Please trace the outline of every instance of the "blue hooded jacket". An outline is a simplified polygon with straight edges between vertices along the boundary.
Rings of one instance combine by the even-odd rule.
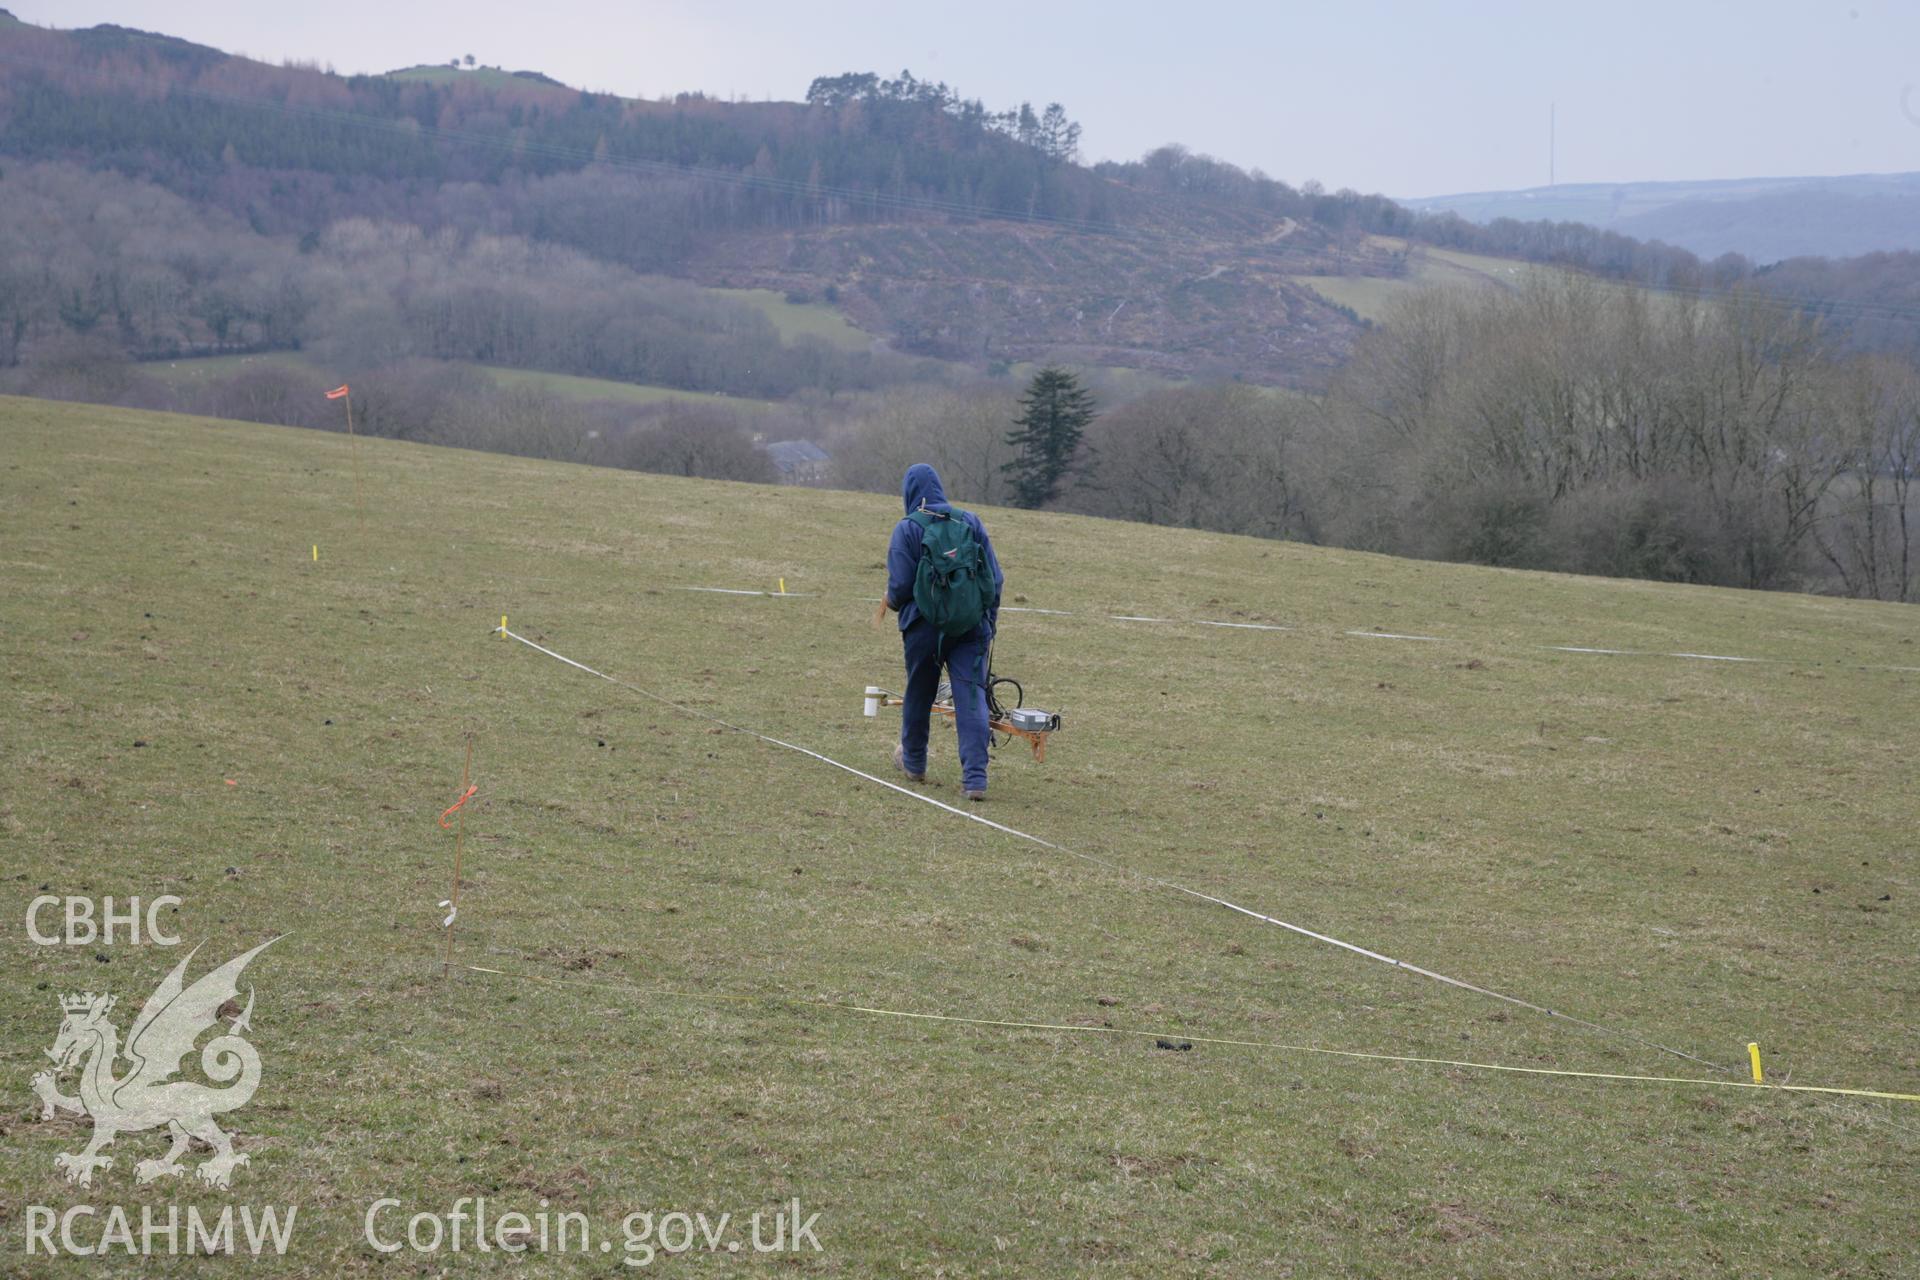
[[[907,514],[925,508],[931,511],[950,511],[969,526],[982,549],[994,583],[993,599],[982,622],[968,638],[988,640],[995,634],[1000,597],[1005,580],[984,525],[974,513],[954,509],[949,505],[938,473],[928,464],[915,464],[907,469],[902,482],[903,505]],[[887,598],[899,609],[899,628],[904,631],[920,616],[913,597],[924,532],[919,522],[903,517],[892,533],[887,559],[888,577]]]

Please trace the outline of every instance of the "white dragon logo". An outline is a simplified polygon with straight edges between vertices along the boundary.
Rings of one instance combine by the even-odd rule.
[[[167,1126],[173,1144],[161,1160],[141,1160],[134,1171],[140,1184],[185,1172],[179,1160],[194,1138],[207,1143],[216,1153],[194,1170],[200,1182],[227,1189],[233,1169],[250,1159],[234,1151],[231,1137],[214,1123],[214,1116],[246,1106],[262,1078],[259,1054],[243,1035],[250,1027],[254,992],[227,1031],[206,1043],[199,1059],[205,1075],[224,1089],[173,1078],[203,1032],[218,1025],[223,1006],[238,996],[238,979],[249,962],[277,938],[248,951],[185,987],[182,978],[198,946],[168,974],[141,1008],[122,1051],[117,1028],[107,1018],[117,999],[91,992],[61,997],[64,1019],[54,1046],[46,1052],[56,1069],[35,1074],[31,1083],[42,1104],[42,1121],[62,1110],[92,1117],[93,1139],[82,1153],[57,1155],[54,1162],[70,1182],[89,1187],[95,1168],[111,1167],[113,1158],[99,1154],[120,1134]],[[61,1094],[58,1078],[78,1066],[78,1097]],[[114,1064],[124,1057],[132,1066],[116,1078]]]

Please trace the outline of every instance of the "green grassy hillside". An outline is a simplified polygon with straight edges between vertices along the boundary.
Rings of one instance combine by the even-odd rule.
[[[534,388],[555,396],[584,401],[612,401],[629,404],[650,404],[671,401],[712,404],[748,409],[764,409],[770,402],[716,393],[690,391],[664,386],[629,383],[605,379],[495,366],[477,365],[496,386]]]
[[[369,1203],[394,1196],[409,1214],[484,1193],[494,1211],[578,1210],[606,1234],[630,1211],[819,1212],[805,1274],[1280,1274],[1903,1275],[1913,1267],[1920,1106],[1343,1059],[1208,1038],[1567,1069],[1694,1076],[1709,1070],[1371,961],[1003,835],[642,698],[489,633],[498,624],[668,698],[885,774],[894,722],[859,716],[861,687],[898,684],[898,641],[868,622],[894,503],[881,497],[695,482],[362,439],[367,519],[357,528],[346,437],[80,406],[0,399],[5,915],[0,1011],[0,1208],[12,1270],[68,1274],[19,1252],[26,1205],[299,1204],[293,1249],[274,1275],[387,1274],[360,1234]],[[1003,752],[983,812],[999,822],[1425,966],[1736,1066],[1757,1039],[1772,1079],[1920,1091],[1919,856],[1920,614],[1898,606],[1492,571],[1042,514],[987,511],[1015,603],[1074,615],[1007,614],[995,665],[1068,719],[1045,764]],[[175,925],[201,969],[285,933],[248,971],[265,1083],[231,1125],[250,1160],[228,1194],[132,1177],[164,1140],[128,1134],[91,1191],[66,1185],[52,1161],[87,1141],[84,1121],[39,1122],[28,1086],[60,1024],[62,992],[113,991],[120,1028],[186,948],[33,946],[19,926],[35,894],[180,896]],[[437,967],[454,840],[434,819],[457,796],[467,735],[474,743],[456,957],[501,975]],[[812,1001],[1189,1037],[1186,1053],[1143,1038],[910,1021],[824,1008]],[[1765,657],[1756,664],[1563,652],[1545,645]],[[952,741],[936,732],[931,795],[958,801]],[[771,588],[782,577],[793,599],[705,595],[673,587]],[[1264,632],[1193,625],[1199,619],[1291,626]],[[142,1274],[188,1274],[184,1258],[150,1260]],[[604,1255],[556,1267],[605,1275]]]
[[[439,64],[422,64],[388,72],[382,77],[387,79],[442,84],[464,83],[497,89],[506,88],[524,89],[530,84],[545,84],[558,88],[566,87],[546,77],[533,78],[508,72],[504,68],[488,66],[461,67]]]
[[[760,310],[777,328],[783,340],[790,343],[801,337],[816,337],[843,351],[865,351],[873,346],[874,338],[851,324],[838,310],[824,303],[795,303],[776,290],[713,288],[708,292],[743,302]]]
[[[566,399],[641,404],[676,400],[692,403],[714,403],[736,408],[764,408],[768,402],[720,394],[534,370],[447,361],[476,370],[501,388],[529,387]],[[176,388],[188,388],[252,368],[271,367],[323,374],[330,371],[296,352],[272,352],[252,355],[217,356],[142,363],[139,368]]]
[[[1424,288],[1479,288],[1516,286],[1533,274],[1548,269],[1515,260],[1423,246],[1415,248],[1405,276],[1321,275],[1295,277],[1328,300],[1352,310],[1363,319],[1376,322],[1384,318],[1394,304]],[[1399,253],[1408,249],[1407,241],[1386,237],[1370,237],[1372,248]]]

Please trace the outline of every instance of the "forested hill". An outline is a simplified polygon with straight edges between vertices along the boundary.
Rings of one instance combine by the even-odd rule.
[[[800,103],[729,103],[692,95],[648,102],[569,89],[536,72],[444,67],[348,78],[303,65],[272,66],[174,38],[112,26],[62,32],[0,20],[0,146],[17,199],[0,202],[10,293],[0,320],[0,366],[62,330],[107,333],[135,358],[305,345],[325,318],[314,253],[422,235],[445,264],[476,268],[475,236],[510,241],[495,292],[537,291],[538,252],[562,248],[606,267],[575,327],[595,328],[626,273],[826,299],[896,353],[990,366],[1040,358],[1316,386],[1343,360],[1364,321],[1313,280],[1409,275],[1409,242],[1558,263],[1667,288],[1725,288],[1751,272],[1737,259],[1705,267],[1689,253],[1574,224],[1471,224],[1451,216],[1417,215],[1382,197],[1293,186],[1170,146],[1129,164],[1080,164],[1077,126],[1059,105],[992,108],[941,83],[860,73],[822,76]],[[487,284],[471,280],[433,316],[401,315],[411,354],[553,367],[552,345],[567,348],[558,370],[771,396],[809,385],[870,385],[880,374],[816,352],[717,356],[749,321],[693,307],[702,356],[666,359],[638,333],[621,352],[529,339],[479,296]],[[46,221],[74,202],[148,200],[107,184],[107,174],[171,194],[163,218],[250,268],[203,261],[190,270],[153,235],[114,242]],[[688,309],[662,301],[649,324],[679,326]],[[543,296],[537,315],[563,324],[567,298]],[[592,277],[592,267],[570,263],[559,276]],[[403,311],[415,301],[396,285],[393,305]]]
[[[670,101],[637,101],[567,89],[540,75],[338,76],[307,68],[268,66],[172,38],[107,26],[65,33],[14,25],[0,48],[7,58],[6,151],[21,158],[97,160],[199,196],[248,199],[268,231],[304,226],[328,214],[326,194],[283,182],[244,192],[223,178],[233,170],[314,172],[343,194],[365,191],[358,183],[505,183],[605,167],[655,173],[689,170],[734,177],[685,209],[693,228],[787,225],[896,216],[904,208],[928,205],[947,212],[1068,220],[1095,228],[1115,226],[1126,194],[1072,163],[1066,122],[1005,120],[937,85],[912,79],[843,78],[866,84],[807,103],[731,104],[687,94]],[[846,192],[862,198],[841,208],[834,199]]]
[[[1390,259],[1306,208],[1315,199],[1273,183],[1233,199],[1180,190],[1179,162],[1126,182],[1076,163],[1077,128],[1058,106],[992,111],[940,84],[859,74],[821,79],[806,103],[731,104],[689,95],[666,101],[634,101],[557,87],[541,75],[457,72],[343,77],[306,67],[265,65],[171,38],[106,26],[61,33],[13,23],[0,29],[0,155],[35,166],[76,165],[159,186],[232,231],[313,250],[332,229],[354,220],[565,247],[628,271],[827,297],[898,352],[988,363],[1057,355],[1178,373],[1231,371],[1266,381],[1308,381],[1339,362],[1356,323],[1292,276],[1390,269]],[[141,357],[289,341],[288,325],[247,304],[220,333],[127,333],[129,351]],[[82,270],[46,297],[13,345],[59,324],[57,293],[87,292],[126,263]],[[42,228],[0,227],[29,243]],[[1330,211],[1360,198],[1320,198]],[[632,377],[641,370],[573,368]],[[423,351],[485,359],[485,352]]]

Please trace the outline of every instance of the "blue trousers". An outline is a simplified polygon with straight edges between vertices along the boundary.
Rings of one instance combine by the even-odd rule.
[[[986,790],[990,736],[986,691],[987,641],[970,637],[962,640],[945,639],[929,624],[918,619],[902,632],[907,678],[902,715],[901,741],[905,767],[912,773],[925,773],[931,710],[943,665],[949,676],[954,698],[956,728],[965,790]]]

